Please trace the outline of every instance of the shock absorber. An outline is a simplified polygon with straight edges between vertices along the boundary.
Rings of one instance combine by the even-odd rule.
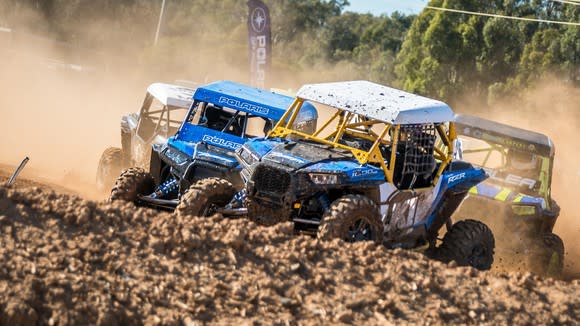
[[[150,196],[155,199],[159,199],[165,197],[166,197],[175,192],[179,189],[179,185],[178,181],[175,177],[171,177],[159,186],[155,192]]]

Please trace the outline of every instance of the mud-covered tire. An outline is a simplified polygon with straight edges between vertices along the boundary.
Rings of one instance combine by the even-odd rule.
[[[531,271],[542,276],[555,277],[557,278],[561,276],[564,268],[564,260],[565,248],[562,239],[557,235],[553,233],[547,233],[542,235],[535,245],[532,253],[529,258]]]
[[[96,184],[97,190],[102,192],[109,191],[114,183],[121,173],[123,156],[121,148],[112,147],[108,147],[102,154],[98,166],[95,180]]]
[[[495,239],[490,228],[482,222],[468,219],[457,222],[451,228],[445,235],[441,246],[437,248],[436,257],[445,262],[454,261],[460,266],[470,266],[480,270],[490,270],[494,260]]]
[[[182,195],[179,203],[175,211],[178,216],[200,216],[202,217],[214,215],[215,209],[226,206],[232,199],[236,192],[235,188],[229,181],[219,178],[207,178],[198,181],[189,187],[186,192]]]
[[[339,238],[349,242],[353,242],[369,240],[378,243],[382,243],[384,229],[378,206],[368,197],[360,195],[346,195],[334,201],[323,216],[319,227],[317,237],[322,240],[329,240]]]
[[[136,203],[139,195],[149,195],[154,191],[155,183],[151,174],[140,168],[129,168],[122,173],[115,182],[112,189],[110,199],[111,201],[122,200]]]

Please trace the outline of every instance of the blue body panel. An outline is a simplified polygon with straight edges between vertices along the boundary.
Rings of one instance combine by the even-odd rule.
[[[247,144],[248,148],[251,148],[260,158],[264,156],[271,151],[274,147],[280,143],[280,141],[279,140],[269,139],[257,139],[255,140],[249,140]]]
[[[167,143],[171,146],[186,154],[194,159],[197,159],[215,163],[219,165],[224,166],[228,168],[238,167],[239,163],[238,162],[233,155],[233,151],[228,148],[223,152],[221,153],[215,150],[209,150],[204,146],[197,146],[200,144],[196,142],[190,142],[178,140],[174,137],[169,138]]]
[[[422,226],[428,228],[431,226],[437,217],[437,209],[440,205],[446,192],[450,191],[455,193],[466,192],[472,187],[484,180],[488,177],[484,170],[479,168],[469,169],[443,173],[440,180],[441,183],[429,214],[426,223],[420,223],[413,227]]]
[[[511,202],[517,199],[517,203],[537,205],[538,203],[542,207],[547,207],[544,199],[540,197],[536,197],[522,194],[516,191],[511,191],[505,200],[501,200],[504,201]],[[499,186],[489,184],[485,183],[482,183],[475,186],[478,195],[494,200],[498,200],[496,196],[505,189],[510,189]]]
[[[189,124],[184,124],[180,132],[175,136],[169,139],[173,141],[180,141],[186,143],[191,143],[204,142],[214,146],[234,151],[246,142],[246,139],[233,135],[225,133],[201,126]],[[185,145],[183,145],[185,154],[186,153],[192,156],[193,150],[185,151],[187,149]],[[174,145],[175,148],[181,149],[179,145]]]
[[[291,97],[229,81],[219,81],[198,88],[194,94],[193,99],[198,101],[202,101],[211,103],[250,113],[261,117],[275,120],[279,120],[295,100]],[[315,108],[309,103],[305,101],[301,111],[313,113],[315,119],[317,116]]]

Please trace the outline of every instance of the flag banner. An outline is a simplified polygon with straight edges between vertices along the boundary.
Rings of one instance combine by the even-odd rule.
[[[268,7],[260,0],[250,0],[247,2],[249,9],[248,25],[249,37],[250,61],[251,84],[256,87],[265,88],[267,84],[267,79],[271,63],[271,40],[270,17]]]

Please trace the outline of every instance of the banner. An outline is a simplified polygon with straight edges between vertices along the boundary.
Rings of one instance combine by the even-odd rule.
[[[249,36],[250,62],[251,84],[253,86],[263,88],[267,87],[267,79],[271,63],[271,40],[270,17],[268,7],[260,0],[249,0],[247,4],[249,8],[248,26]]]

